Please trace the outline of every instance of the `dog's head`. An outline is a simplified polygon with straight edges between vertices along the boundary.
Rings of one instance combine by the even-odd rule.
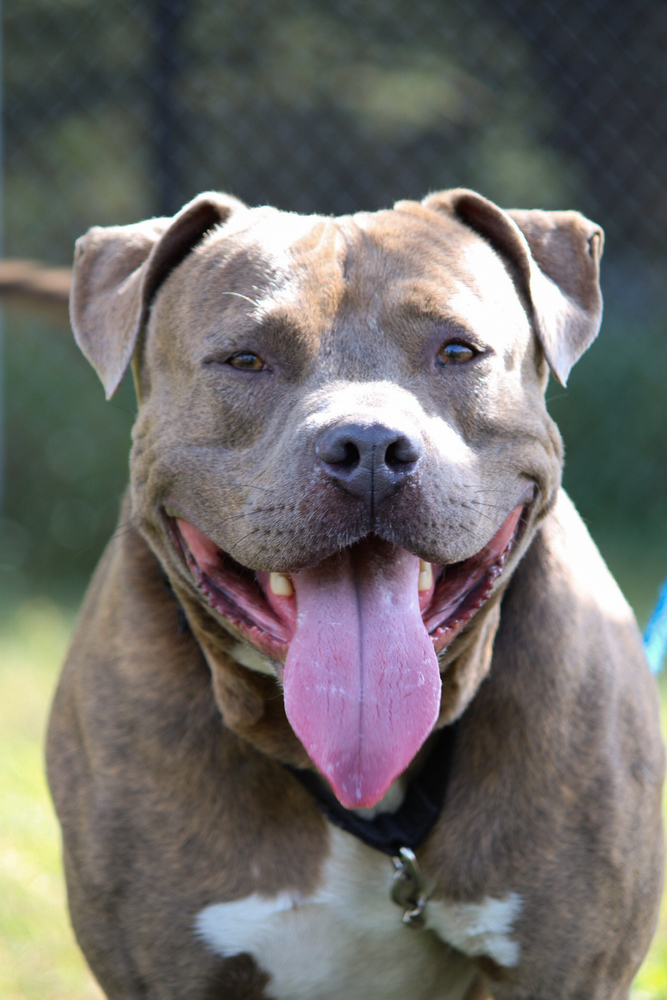
[[[230,196],[202,194],[173,218],[91,231],[77,243],[71,309],[76,339],[112,395],[132,360],[139,402],[131,464],[132,515],[168,573],[212,666],[219,701],[229,724],[251,729],[265,712],[277,679],[283,686],[286,715],[303,746],[346,806],[373,805],[409,763],[435,725],[461,714],[487,667],[500,594],[560,485],[561,441],[543,403],[549,365],[561,383],[597,333],[601,314],[598,272],[601,230],[577,213],[505,211],[470,191],[456,190],[397,204],[393,210],[334,219],[247,208]],[[469,655],[476,643],[486,656]]]

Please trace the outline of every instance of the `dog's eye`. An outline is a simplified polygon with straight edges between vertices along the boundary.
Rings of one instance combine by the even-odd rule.
[[[266,367],[264,361],[257,355],[251,352],[239,352],[228,359],[226,363],[237,369],[247,371],[263,371]]]
[[[439,352],[439,357],[442,363],[448,365],[461,363],[469,361],[479,353],[476,349],[465,343],[454,341],[445,345]]]

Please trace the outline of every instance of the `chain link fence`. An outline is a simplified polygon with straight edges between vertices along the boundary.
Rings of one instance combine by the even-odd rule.
[[[74,239],[92,224],[115,224],[173,212],[201,189],[225,189],[251,204],[269,202],[294,211],[337,213],[374,208],[448,186],[472,186],[504,206],[580,209],[607,229],[604,281],[607,309],[603,339],[578,366],[566,397],[552,388],[552,410],[565,433],[569,462],[566,482],[641,609],[648,605],[667,561],[667,407],[663,385],[667,351],[664,264],[667,239],[667,5],[657,0],[254,0],[4,0],[4,256],[68,264]],[[6,311],[6,496],[0,528],[0,564],[12,595],[43,588],[76,593],[112,529],[125,472],[133,403],[130,386],[110,408],[64,330]]]

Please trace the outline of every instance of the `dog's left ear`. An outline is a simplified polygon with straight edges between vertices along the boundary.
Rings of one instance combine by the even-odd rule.
[[[504,210],[472,191],[463,188],[431,194],[422,202],[426,208],[453,216],[485,238],[511,265],[514,279],[532,314],[533,324],[551,369],[562,385],[566,384],[571,368],[597,336],[602,316],[602,299],[599,284],[599,265],[604,238],[602,229],[576,211]]]
[[[198,196],[172,218],[158,218],[131,225],[90,229],[76,244],[70,299],[70,316],[76,342],[101,379],[108,399],[115,393],[132,358],[140,334],[147,319],[154,296],[171,271],[181,263],[211,228],[226,221],[233,211],[244,208],[243,203],[228,195],[211,192]]]

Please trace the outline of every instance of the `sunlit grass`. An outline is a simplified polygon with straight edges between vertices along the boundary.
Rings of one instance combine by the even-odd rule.
[[[43,738],[48,707],[71,625],[71,618],[53,603],[31,603],[4,624],[0,633],[0,997],[4,1000],[100,1000],[101,996],[75,944],[66,912],[64,887],[61,872],[59,834],[45,783],[42,754]],[[653,946],[636,982],[632,1000],[665,1000],[667,996],[667,906],[665,902]],[[663,698],[663,719],[667,733],[667,698]]]
[[[61,870],[59,834],[46,786],[43,764],[43,737],[49,702],[70,629],[70,619],[52,603],[28,604],[0,633],[0,996],[5,1000],[98,1000],[101,996],[75,944],[66,913],[64,888]]]
[[[663,897],[658,927],[651,949],[636,979],[632,996],[632,1000],[665,1000],[667,996],[667,892]],[[661,686],[662,700],[662,724],[663,734],[667,735],[667,686],[663,677]],[[667,826],[667,788],[663,800],[663,813]]]

